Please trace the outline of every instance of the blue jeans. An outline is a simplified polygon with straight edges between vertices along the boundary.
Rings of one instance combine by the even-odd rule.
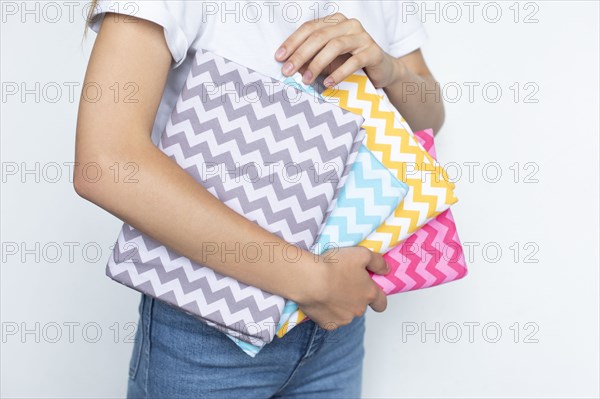
[[[364,349],[365,315],[355,318],[352,323],[332,331],[325,330],[309,320],[297,326],[281,339],[277,337],[254,358],[247,355],[221,332],[207,325],[193,317],[147,295],[143,295],[139,307],[140,319],[130,364],[128,392],[128,398],[332,398],[359,398],[361,393],[361,383]]]

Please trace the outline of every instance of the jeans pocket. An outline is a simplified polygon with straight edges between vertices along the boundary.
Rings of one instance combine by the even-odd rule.
[[[129,364],[129,376],[131,379],[135,379],[141,360],[144,347],[148,344],[149,335],[148,335],[151,321],[149,309],[151,299],[145,295],[143,293],[139,306],[139,319],[130,361]]]

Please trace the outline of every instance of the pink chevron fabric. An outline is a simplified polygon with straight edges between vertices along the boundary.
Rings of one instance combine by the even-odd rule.
[[[460,279],[467,274],[467,268],[462,247],[460,242],[451,210],[447,210],[418,230],[404,241],[387,252],[384,256],[392,271],[386,275],[377,275],[370,273],[372,278],[382,289],[388,295],[435,286]],[[428,129],[414,133],[416,137],[426,150],[435,158],[436,156],[433,137],[433,130]]]

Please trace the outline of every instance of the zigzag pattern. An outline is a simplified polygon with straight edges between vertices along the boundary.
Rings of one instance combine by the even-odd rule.
[[[383,255],[392,270],[385,276],[370,273],[371,277],[382,289],[388,295],[423,288],[430,287],[462,278],[467,274],[467,270],[462,247],[460,243],[451,211],[447,210],[418,230],[402,243]],[[433,131],[429,129],[414,133],[414,137],[420,142],[433,158],[436,154],[433,139]],[[308,319],[299,308],[277,332],[278,337],[282,337],[295,326]]]
[[[190,82],[197,84],[181,94],[186,101],[178,102],[160,145],[162,150],[177,161],[183,168],[213,193],[218,192],[221,200],[237,211],[248,216],[257,211],[257,222],[266,226],[271,232],[283,236],[287,232],[286,238],[304,248],[312,244],[333,197],[334,190],[342,177],[348,155],[355,148],[349,148],[348,137],[356,128],[356,117],[310,99],[293,103],[287,100],[283,84],[268,87],[255,72],[248,74],[236,64],[215,57],[192,68]],[[215,164],[222,165],[227,173],[215,173],[212,177],[201,176],[203,168]],[[256,179],[250,191],[238,183],[238,179]],[[257,96],[255,101],[243,101],[257,93],[270,93]],[[298,229],[286,232],[279,231],[280,227]],[[220,89],[211,89],[205,82],[211,82]],[[251,135],[245,129],[248,124],[253,128]],[[249,177],[256,167],[260,171]],[[276,165],[271,170],[265,169],[269,165]],[[291,201],[296,201],[293,208],[289,206]],[[291,172],[285,165],[293,165]],[[297,190],[300,184],[305,191]],[[336,117],[342,121],[338,125]]]
[[[391,269],[390,273],[384,276],[378,275],[371,275],[375,282],[389,295],[396,293],[431,287],[463,278],[467,274],[467,270],[463,253],[450,211],[448,210],[429,223],[398,246],[389,251],[384,256]]]
[[[324,230],[312,252],[321,253],[332,246],[337,247],[355,246],[377,228],[393,211],[407,194],[408,186],[396,179],[387,168],[381,164],[369,150],[362,146],[345,185],[337,201],[337,205],[328,219]],[[282,337],[306,317],[294,302],[287,300],[277,331],[277,336]]]
[[[372,278],[388,296],[395,293],[430,287],[459,279],[467,275],[467,268],[462,248],[451,211],[447,210],[409,237],[406,241],[387,252],[384,256],[391,269],[390,273],[384,276],[372,274]],[[435,150],[432,130],[427,130],[415,133],[420,143],[435,157]]]
[[[323,93],[324,98],[332,102],[337,102],[341,107],[353,112],[359,113],[365,117],[363,128],[366,132],[366,145],[383,164],[395,173],[398,179],[408,184],[410,188],[409,192],[392,215],[374,232],[359,244],[376,252],[383,253],[393,246],[407,238],[426,223],[447,209],[457,200],[453,193],[454,185],[448,181],[444,170],[422,147],[411,133],[401,123],[402,119],[385,95],[380,95],[368,79],[364,72],[360,71],[349,77],[334,89],[329,89]]]
[[[360,128],[363,118],[311,96],[216,55],[199,50],[182,91],[159,143],[159,148],[209,191],[232,209],[287,241],[306,249],[313,245],[348,175],[364,136]],[[244,343],[260,348],[272,340],[284,306],[284,299],[220,274],[173,252],[131,226],[124,224],[107,267],[107,275],[118,282],[162,300],[186,311]],[[294,90],[293,102],[289,96],[289,90]]]
[[[213,323],[222,330],[254,345],[262,345],[269,340],[268,332],[278,320],[284,305],[284,299],[278,296],[263,292],[257,288],[246,285],[194,262],[171,251],[166,247],[127,224],[124,224],[113,250],[113,255],[109,260],[107,272],[111,278],[129,287],[136,287],[145,293],[162,300],[202,319]],[[247,330],[248,319],[256,317],[262,325],[256,334]],[[265,299],[257,303],[253,298],[261,296]],[[224,306],[228,307],[229,312],[219,311]]]
[[[447,209],[457,200],[453,193],[454,185],[448,181],[445,172],[420,144],[402,117],[393,106],[383,91],[376,89],[362,70],[347,78],[335,88],[326,89],[322,94],[324,99],[335,103],[352,112],[363,115],[365,121],[362,126],[366,133],[366,145],[383,165],[395,174],[398,179],[409,184],[410,190],[392,214],[373,232],[358,244],[379,253],[383,253],[412,234],[429,221]],[[282,336],[307,317],[299,310],[290,314],[288,320],[282,319],[277,335]],[[284,318],[289,310],[286,303]]]
[[[352,167],[350,175],[337,200],[337,205],[333,212],[327,220],[325,229],[318,242],[321,247],[330,243],[340,247],[354,246],[379,226],[392,212],[406,195],[408,191],[408,186],[397,179],[382,165],[366,147],[361,146],[356,160]]]
[[[384,90],[380,88],[376,90],[380,97],[385,100],[381,104],[390,111],[394,113],[397,123],[417,139],[417,143],[426,154],[430,156],[434,163],[436,162],[436,158],[434,154],[430,153],[427,149],[433,147],[433,132],[430,139],[423,141],[423,134],[428,135],[424,132],[427,132],[431,129],[426,129],[420,132],[421,136],[417,137],[404,118],[395,108],[391,103]],[[441,180],[438,175],[431,182],[432,186],[438,188],[446,190],[446,194],[449,199],[450,205],[458,201],[453,190],[455,186],[450,180],[444,168],[438,166],[435,167],[435,172],[441,174]],[[429,167],[425,167],[426,172],[430,170]]]

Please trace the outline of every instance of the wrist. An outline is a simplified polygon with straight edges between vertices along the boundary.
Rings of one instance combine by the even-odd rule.
[[[390,55],[392,59],[392,71],[391,75],[392,75],[390,83],[384,88],[387,88],[393,86],[408,80],[409,69],[403,61]]]
[[[306,251],[301,257],[299,261],[294,263],[293,268],[291,283],[286,297],[299,304],[313,303],[318,302],[320,298],[326,290],[323,286],[327,280],[325,276],[326,266],[323,257]]]

